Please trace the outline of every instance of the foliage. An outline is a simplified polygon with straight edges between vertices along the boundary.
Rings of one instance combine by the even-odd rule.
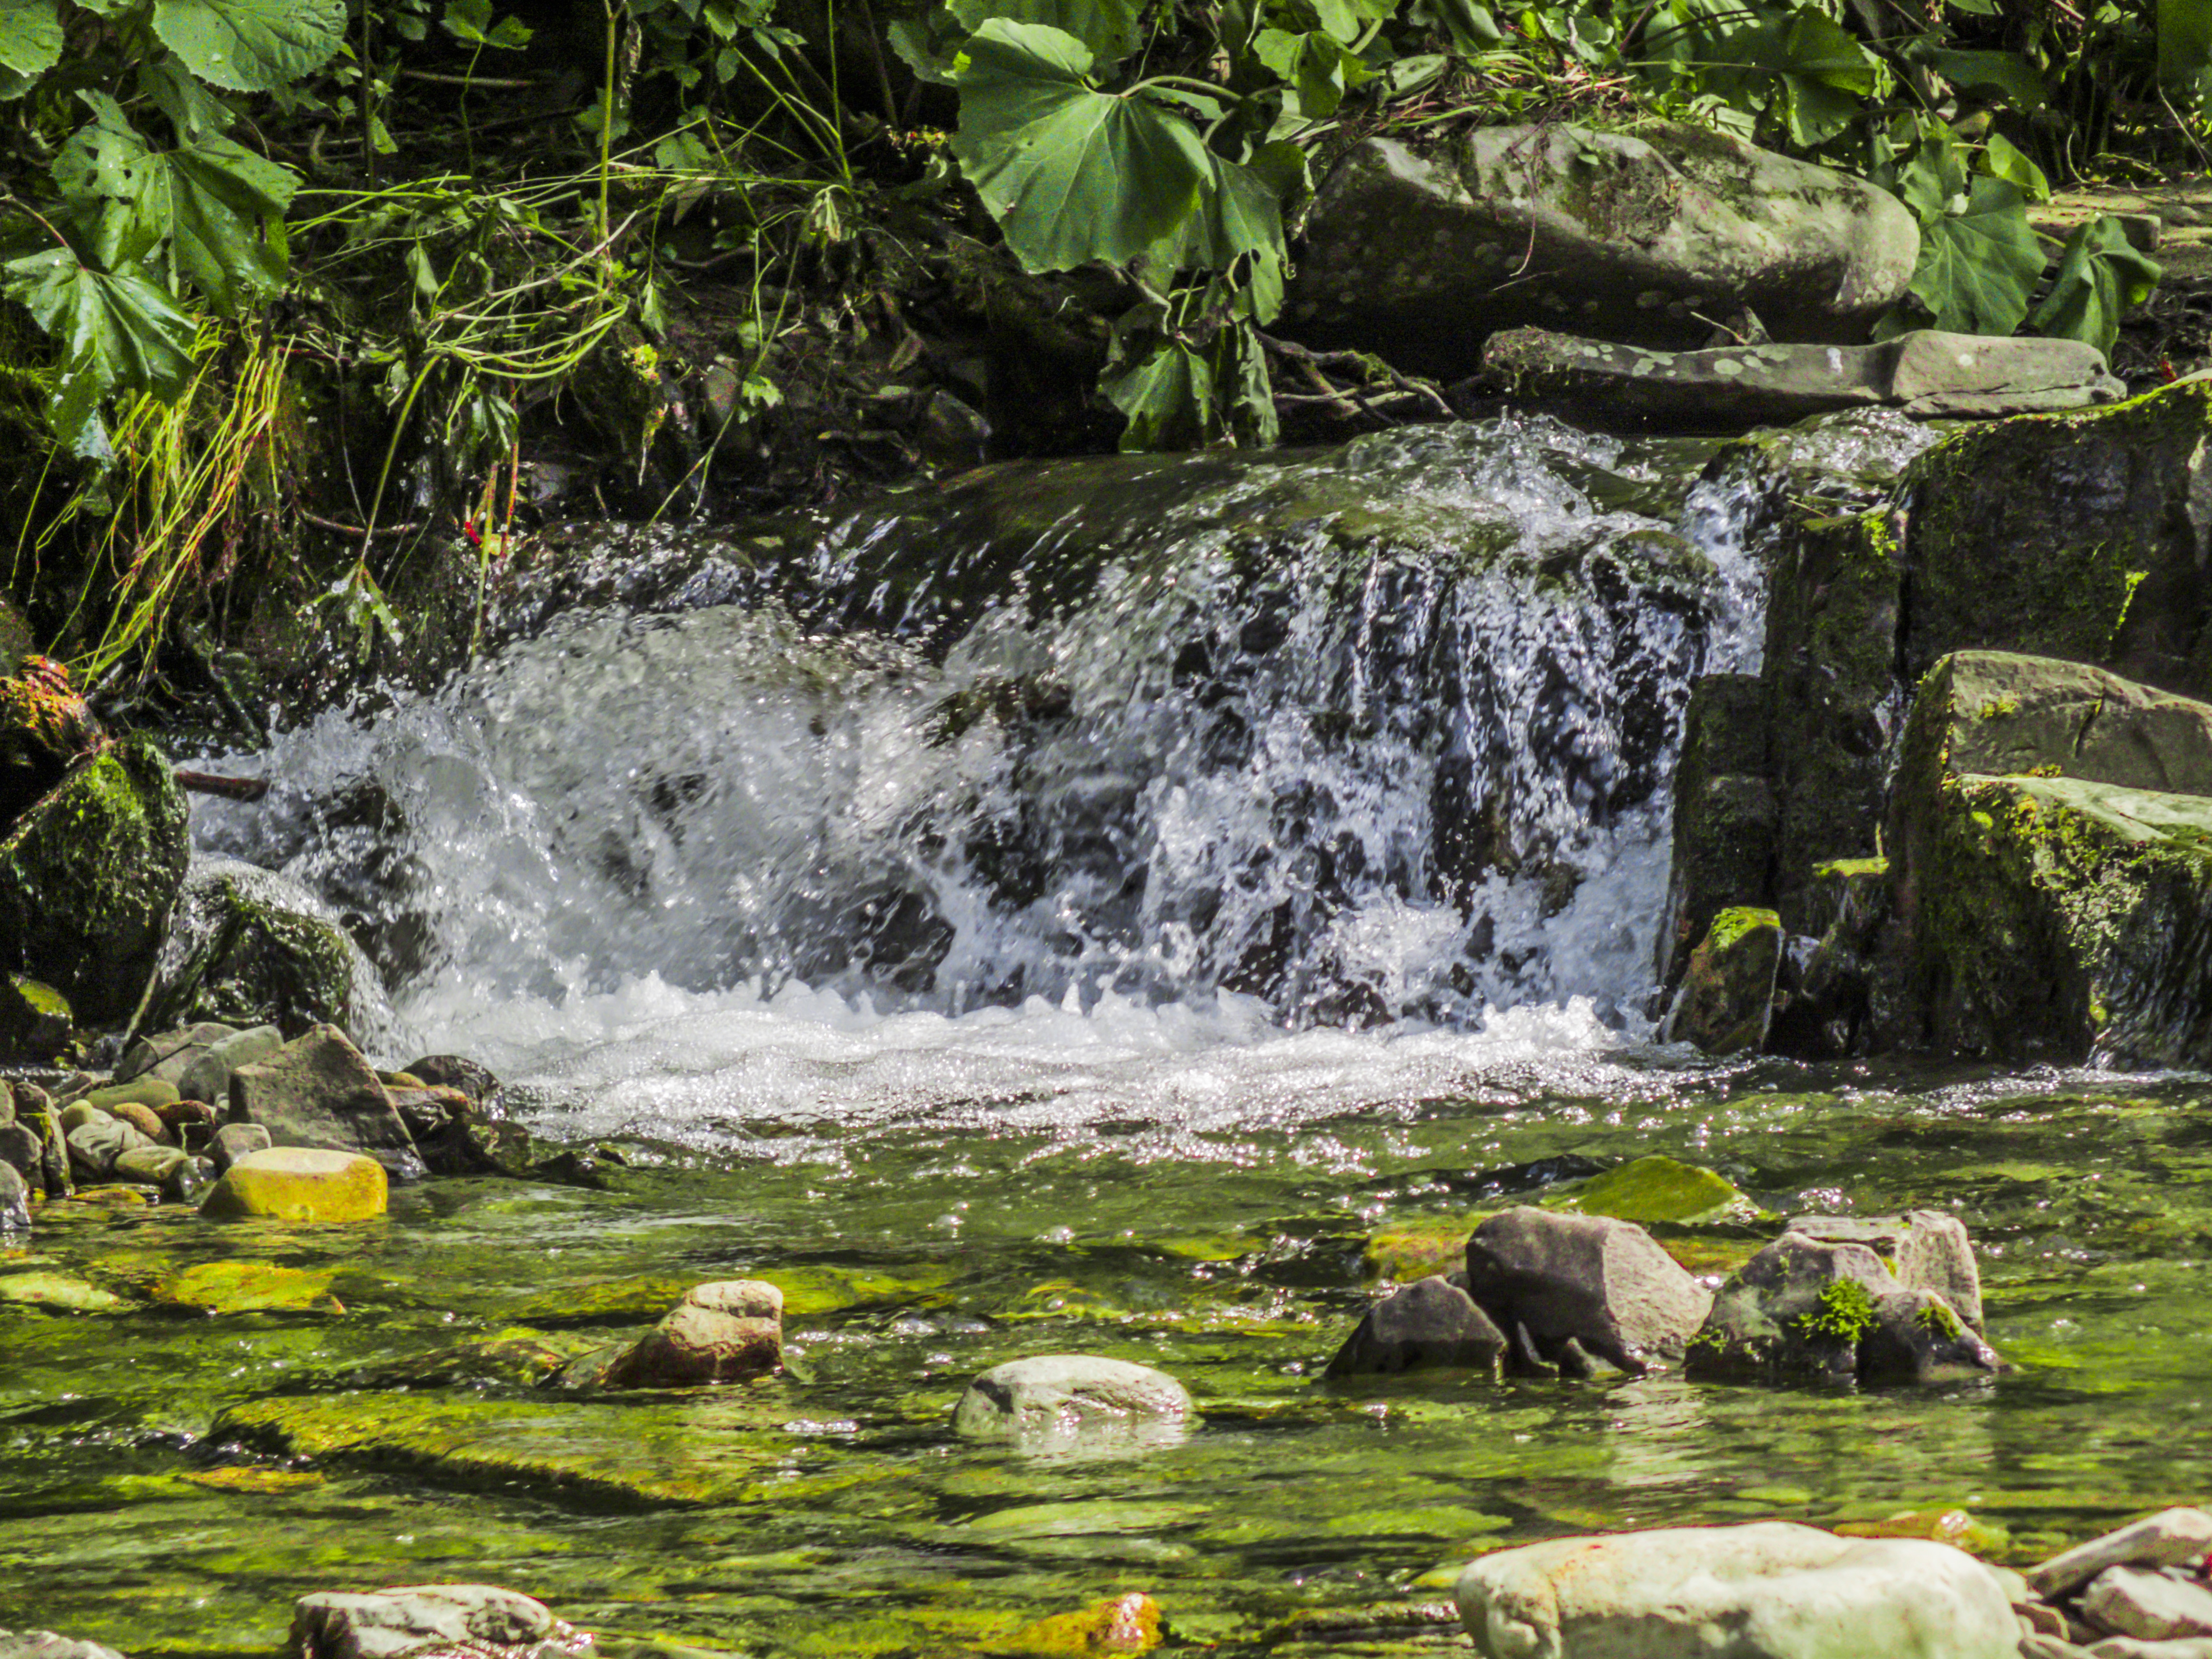
[[[1808,1337],[1832,1339],[1844,1343],[1855,1343],[1876,1323],[1876,1310],[1871,1294],[1862,1283],[1849,1279],[1837,1279],[1822,1287],[1815,1307],[1798,1318],[1798,1328]]]

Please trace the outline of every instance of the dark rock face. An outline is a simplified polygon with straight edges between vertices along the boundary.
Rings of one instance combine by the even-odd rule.
[[[1643,1372],[1659,1360],[1679,1356],[1710,1309],[1711,1296],[1638,1226],[1607,1218],[1567,1215],[1522,1206],[1486,1219],[1468,1240],[1466,1290],[1500,1330],[1525,1332],[1546,1362],[1570,1339],[1591,1355],[1631,1372]]]
[[[1764,1249],[1724,1284],[1714,1297],[1710,1316],[1688,1346],[1686,1368],[1689,1376],[1750,1381],[1934,1380],[1938,1376],[1998,1370],[1998,1358],[1937,1291],[1902,1285],[1873,1250],[1858,1243],[1825,1243],[1793,1231]]]
[[[1758,1051],[1765,1042],[1784,949],[1780,919],[1771,910],[1739,907],[1720,911],[1688,961],[1680,988],[1662,1031],[1662,1041],[1688,1041],[1706,1054],[1716,1055]]]
[[[127,1018],[136,1007],[154,965],[183,880],[188,854],[187,811],[166,757],[149,742],[134,737],[88,763],[24,813],[0,841],[0,965],[41,979],[65,997],[79,1019],[93,1024]]]
[[[166,955],[154,1015],[159,1024],[207,1019],[246,1027],[273,1024],[289,1038],[299,1036],[316,1024],[347,1025],[353,1016],[353,959],[344,933],[332,922],[284,908],[258,890],[246,867],[225,864],[192,876],[186,883],[173,947]]]
[[[396,1179],[419,1178],[425,1170],[404,1123],[386,1093],[374,1070],[339,1030],[319,1025],[264,1060],[236,1068],[229,1079],[230,1119],[267,1128],[273,1146],[309,1147],[362,1153],[374,1158]]]
[[[1765,693],[1759,677],[1747,674],[1706,675],[1694,684],[1685,720],[1683,744],[1675,779],[1675,816],[1667,926],[1662,933],[1660,969],[1666,991],[1677,985],[1692,951],[1723,908],[1761,898],[1769,890],[1778,807],[1766,775]]]
[[[0,974],[0,1062],[44,1064],[53,1060],[69,1042],[74,1032],[74,1018],[68,1000],[52,988],[21,974]]]
[[[1974,1054],[2079,1060],[2094,1055],[2128,1064],[2203,1064],[2212,1058],[2212,864],[2203,851],[2212,834],[2212,796],[2141,787],[2143,782],[2212,783],[2212,709],[2066,663],[2042,663],[2008,653],[1965,653],[1940,663],[1923,683],[1909,723],[1889,814],[1890,872],[1906,996],[1893,1040]],[[2003,775],[1962,769],[1961,766],[2005,766]]]
[[[1497,331],[1528,325],[1570,328],[1608,340],[1678,349],[1702,343],[1715,317],[1750,307],[1780,340],[1862,341],[1875,319],[1903,294],[1917,255],[1917,227],[1896,199],[1861,182],[1701,130],[1652,123],[1632,136],[1560,125],[1480,128],[1423,156],[1389,139],[1369,139],[1351,149],[1322,181],[1306,227],[1306,249],[1286,304],[1284,326],[1316,343],[1377,350],[1405,369],[1451,378],[1474,373],[1483,338]]]
[[[1325,1375],[1331,1376],[1393,1372],[1425,1366],[1460,1366],[1493,1370],[1508,1348],[1507,1340],[1464,1291],[1442,1275],[1433,1275],[1401,1288],[1371,1307],[1329,1364]]]

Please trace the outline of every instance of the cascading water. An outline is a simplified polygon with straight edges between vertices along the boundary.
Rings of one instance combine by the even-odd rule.
[[[1771,487],[1741,469],[1692,482],[1711,447],[1622,444],[1542,420],[1510,419],[1368,439],[1324,455],[1076,464],[994,471],[821,527],[719,538],[629,532],[518,586],[507,620],[526,635],[441,691],[361,721],[335,714],[277,742],[264,805],[200,807],[202,847],[284,870],[355,921],[419,1042],[474,1053],[548,1085],[596,1127],[678,1132],[702,1113],[776,1117],[823,1100],[1128,1103],[1096,1068],[1141,1070],[1148,1096],[1312,1087],[1315,1101],[1426,1092],[1525,1051],[1587,1055],[1640,1033],[1667,872],[1668,779],[1682,702],[1697,672],[1757,665],[1762,577],[1750,535]],[[1904,422],[1857,420],[1799,441],[1804,456],[1843,471],[1892,466],[1922,440]],[[1224,1041],[1245,1054],[1234,1084],[1215,1075]]]

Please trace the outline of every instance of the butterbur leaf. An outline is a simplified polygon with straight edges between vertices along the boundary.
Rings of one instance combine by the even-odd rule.
[[[1995,51],[1966,51],[1936,47],[1927,50],[1925,58],[1940,75],[1962,91],[1983,96],[1996,95],[2020,111],[2032,112],[2044,108],[2049,102],[2049,89],[2034,67],[2016,53]]]
[[[64,33],[59,17],[58,0],[0,0],[0,66],[30,82],[58,63],[64,47]],[[19,96],[27,85],[9,95]]]
[[[1365,65],[1323,30],[1297,33],[1278,29],[1264,29],[1255,39],[1254,50],[1261,62],[1297,92],[1299,113],[1310,119],[1324,118],[1338,107],[1347,88],[1370,76]]]
[[[2000,133],[1991,133],[1984,153],[1984,164],[1990,174],[2018,187],[2030,200],[2049,201],[2051,193],[2048,179],[2036,163]]]
[[[1929,326],[1962,333],[2010,335],[2027,316],[2029,299],[2045,264],[2044,252],[2026,217],[2023,197],[2016,185],[1983,175],[1973,179],[1965,211],[1943,215],[1923,222],[1920,258],[1910,283],[1911,295],[1927,311]],[[1882,331],[1892,335],[1902,330],[1893,325]]]
[[[441,22],[447,32],[467,45],[501,49],[517,49],[527,45],[534,32],[513,15],[495,21],[492,0],[448,0]]]
[[[888,25],[885,33],[895,53],[924,82],[948,87],[954,84],[950,40],[960,38],[960,27],[950,12],[939,6],[922,17],[896,20]]]
[[[2065,246],[2051,289],[2027,322],[2039,333],[2087,342],[2110,356],[2124,313],[2148,298],[2163,275],[2161,266],[2130,244],[2118,222],[2106,215],[2078,227]]]
[[[1127,419],[1118,445],[1122,451],[1132,453],[1183,448],[1200,441],[1212,422],[1213,396],[1212,369],[1205,357],[1174,337],[1155,337],[1146,349],[1118,374],[1110,369],[1101,381],[1101,392]]]
[[[2185,106],[2200,99],[2212,83],[2212,6],[2204,0],[2160,0],[2156,9],[2157,75],[2160,87],[2170,99]]]
[[[347,0],[154,0],[153,26],[157,37],[198,77],[219,88],[242,92],[270,91],[319,69],[343,45],[348,21]]]
[[[1117,97],[1095,91],[1085,78],[1093,59],[1088,47],[1065,30],[992,18],[986,21],[958,55],[954,79],[961,92],[960,126],[951,146],[1018,258],[1030,270],[1069,270],[1096,258],[1119,264],[1146,252],[1181,225],[1212,170],[1212,160],[1188,120],[1139,96]]]
[[[188,139],[228,131],[235,118],[229,107],[167,54],[161,54],[140,64],[137,75],[139,88],[168,118],[176,132]]]
[[[1057,28],[1083,42],[1092,55],[1091,70],[1103,73],[1133,52],[1141,39],[1136,8],[1127,0],[951,0],[950,11],[963,28],[972,33],[993,18]]]
[[[1788,121],[1793,143],[1808,147],[1823,143],[1845,129],[1862,112],[1863,100],[1876,89],[1877,64],[1850,33],[1816,10],[1797,12],[1781,34],[1773,65],[1787,94]]]
[[[5,295],[22,304],[61,349],[65,365],[50,404],[49,416],[58,440],[79,456],[104,462],[113,454],[98,410],[111,391],[143,392],[167,398],[180,392],[190,374],[194,325],[157,284],[135,272],[106,272],[87,265],[74,248],[60,246],[14,258],[2,267]]]

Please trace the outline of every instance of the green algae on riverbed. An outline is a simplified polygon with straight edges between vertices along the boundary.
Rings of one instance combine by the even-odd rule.
[[[177,1209],[49,1208],[30,1242],[0,1253],[0,1282],[82,1285],[88,1306],[0,1299],[0,1625],[46,1625],[140,1654],[266,1654],[305,1590],[445,1577],[510,1583],[588,1627],[770,1656],[1003,1651],[1024,1627],[1135,1590],[1158,1600],[1170,1649],[1209,1644],[1231,1655],[1427,1652],[1458,1639],[1437,1611],[1449,1567],[1475,1553],[1571,1530],[1767,1517],[1880,1525],[1905,1512],[1969,1511],[1982,1547],[2021,1560],[2136,1511],[2212,1492],[2200,1262],[2212,1249],[2212,1127],[2197,1082],[1829,1077],[1802,1093],[1762,1091],[1755,1071],[1729,1079],[1652,1078],[1645,1097],[1393,1105],[1288,1128],[1253,1123],[1213,1133],[861,1128],[787,1158],[708,1167],[641,1143],[618,1194],[457,1180],[398,1191],[387,1218],[345,1227],[210,1226]],[[1363,1304],[1362,1256],[1377,1233],[1465,1234],[1473,1209],[1446,1177],[1571,1152],[1614,1161],[1658,1152],[1718,1170],[1768,1213],[1947,1207],[1965,1216],[1980,1246],[1992,1339],[2018,1369],[1992,1382],[1919,1391],[1774,1390],[1646,1381],[1495,1385],[1461,1372],[1316,1381]],[[1034,1460],[954,1440],[951,1410],[968,1377],[1006,1358],[1075,1350],[1156,1364],[1189,1387],[1203,1421],[1183,1442],[1133,1456]],[[750,1386],[643,1396],[547,1386],[567,1365],[634,1334],[693,1282],[743,1275],[785,1285],[792,1376]],[[1735,1248],[1734,1224],[1676,1240]]]

